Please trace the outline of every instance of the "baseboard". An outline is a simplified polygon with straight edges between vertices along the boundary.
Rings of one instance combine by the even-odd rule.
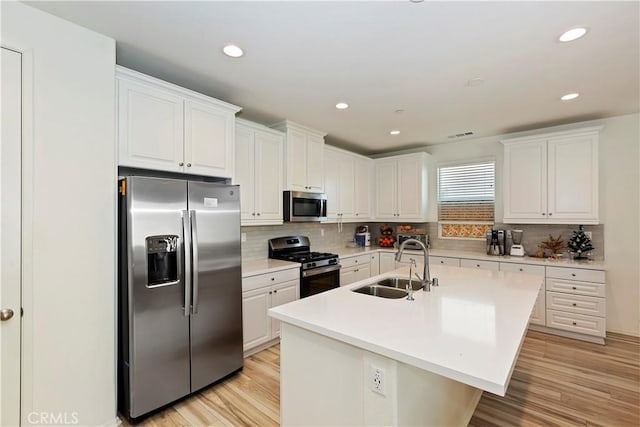
[[[244,351],[244,358],[246,358],[257,353],[275,345],[279,344],[280,340],[279,338],[276,338],[272,340],[267,342],[260,345]]]
[[[534,331],[541,332],[564,337],[593,343],[603,345],[605,345],[605,337],[600,337],[581,334],[573,332],[556,329],[543,326],[535,325],[529,325],[529,329]]]

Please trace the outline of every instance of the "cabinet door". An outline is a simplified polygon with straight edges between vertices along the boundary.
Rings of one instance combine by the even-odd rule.
[[[499,271],[499,262],[489,261],[470,259],[460,259],[460,266],[462,267],[471,268],[475,268],[488,270]]]
[[[339,168],[339,162],[340,154],[337,152],[329,149],[325,151],[324,173],[325,193],[327,196],[327,217],[334,220],[337,219],[340,212],[340,199],[339,195],[340,191],[339,184],[340,177]]]
[[[349,284],[354,283],[356,280],[356,269],[360,268],[358,266],[354,266],[352,267],[341,268],[340,271],[340,286],[348,285]]]
[[[531,313],[529,323],[537,325],[545,326],[546,322],[546,309],[545,292],[543,287],[540,291]]]
[[[308,191],[307,178],[307,145],[305,133],[291,128],[287,133],[286,149],[287,151],[287,168],[286,185],[288,190]]]
[[[388,160],[386,161],[377,161],[375,165],[376,195],[376,218],[383,219],[397,219],[396,198],[397,185],[396,164],[395,160]]]
[[[255,290],[243,292],[242,300],[243,312],[243,347],[244,351],[268,341],[271,339],[271,324],[267,312],[271,304],[270,288],[263,288]]]
[[[380,274],[380,268],[379,255],[376,253],[370,255],[370,277]]]
[[[359,157],[355,159],[355,183],[354,192],[355,204],[354,209],[356,219],[367,219],[371,217],[371,167],[372,163],[371,160],[365,159]]]
[[[422,208],[423,204],[422,183],[422,176],[423,172],[421,159],[418,157],[408,157],[406,158],[398,159],[397,170],[398,181],[397,184],[397,212],[400,218],[398,219],[409,220],[413,219],[422,220],[424,216]]]
[[[306,161],[307,175],[307,191],[324,192],[323,177],[324,142],[324,138],[313,135],[307,135]]]
[[[589,222],[598,224],[598,142],[597,135],[587,135],[557,138],[549,139],[548,144],[548,215],[550,221],[559,220],[570,220],[579,223]]]
[[[354,280],[354,281],[358,281],[366,279],[370,277],[371,277],[371,269],[370,264],[360,264],[356,269]]]
[[[256,132],[255,137],[255,191],[256,219],[262,222],[269,221],[269,223],[282,223],[283,219],[283,173],[283,138],[276,135],[266,133]]]
[[[547,215],[547,140],[536,140],[529,142],[521,143],[505,146],[504,155],[504,222],[512,222],[519,219],[525,219],[537,221],[546,221]]]
[[[271,307],[274,307],[294,301],[299,299],[299,280],[293,280],[272,287],[272,302]],[[278,338],[280,335],[280,321],[275,319],[271,318],[271,338]]]
[[[235,114],[214,104],[185,100],[185,172],[194,174],[221,177],[232,177],[234,153],[233,149]]]
[[[355,216],[355,202],[354,198],[355,182],[355,164],[354,157],[346,154],[341,154],[339,160],[339,189],[338,193],[339,197],[340,214],[342,219],[353,219]]]
[[[234,184],[240,185],[240,204],[242,225],[246,225],[247,222],[255,219],[256,210],[254,204],[254,198],[255,190],[254,186],[255,180],[254,147],[254,132],[239,125],[236,127],[235,144],[235,169]]]
[[[396,269],[395,254],[391,253],[384,252],[379,254],[379,271],[381,275],[387,272],[392,271]]]
[[[181,97],[169,91],[150,85],[133,82],[123,79],[118,79],[118,127],[119,165],[175,172],[182,172],[184,155],[183,148],[183,101]]]

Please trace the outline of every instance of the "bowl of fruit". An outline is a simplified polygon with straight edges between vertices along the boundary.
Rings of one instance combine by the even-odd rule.
[[[378,245],[381,247],[393,247],[396,241],[395,237],[393,235],[393,230],[390,226],[386,225],[381,226],[380,229],[381,235],[378,239]]]

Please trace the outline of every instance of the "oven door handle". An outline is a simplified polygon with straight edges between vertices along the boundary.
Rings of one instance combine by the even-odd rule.
[[[333,265],[314,269],[305,271],[302,272],[302,277],[309,277],[318,275],[338,270],[341,268],[341,265],[337,264],[339,265]]]

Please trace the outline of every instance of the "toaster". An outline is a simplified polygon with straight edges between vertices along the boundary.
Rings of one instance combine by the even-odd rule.
[[[405,240],[409,239],[413,239],[417,240],[421,242],[427,247],[428,241],[428,235],[424,234],[398,234],[398,244],[402,244]],[[421,249],[419,245],[410,242],[404,247],[407,249],[414,249],[419,250]]]

